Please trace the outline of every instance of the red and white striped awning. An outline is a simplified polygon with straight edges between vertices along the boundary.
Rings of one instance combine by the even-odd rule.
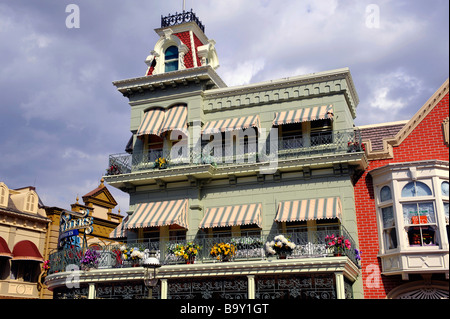
[[[341,219],[342,211],[342,205],[339,197],[331,197],[329,198],[307,199],[303,200],[285,201],[279,203],[275,221],[280,222],[290,222],[297,221],[314,220],[338,218]]]
[[[163,109],[151,109],[145,113],[143,119],[139,128],[137,132],[137,136],[140,137],[146,135],[159,135],[161,132],[161,128],[163,124],[165,116],[165,113]]]
[[[160,131],[161,133],[172,130],[183,130],[183,131],[187,130],[187,121],[188,113],[186,105],[181,105],[175,106],[167,110],[165,114],[165,118]]]
[[[138,204],[133,214],[129,217],[129,221],[127,222],[125,227],[126,229],[141,228],[162,226],[171,225],[177,225],[186,229],[188,229],[187,215],[188,207],[188,199],[182,199],[180,200],[175,200],[155,202],[145,203]]]
[[[259,115],[253,115],[251,116],[219,120],[208,122],[205,124],[202,130],[202,133],[207,134],[223,132],[229,131],[242,130],[252,127],[260,128],[260,120]]]
[[[280,112],[275,113],[275,118],[272,125],[280,125],[294,123],[298,123],[317,120],[324,119],[331,119],[333,116],[333,106],[331,105],[320,106],[309,108],[305,108],[299,109]]]
[[[205,213],[204,217],[199,226],[199,228],[206,228],[221,227],[243,225],[255,224],[262,229],[262,213],[261,215],[262,205],[259,203],[255,204],[250,204],[231,206],[227,206],[212,208],[207,209]]]

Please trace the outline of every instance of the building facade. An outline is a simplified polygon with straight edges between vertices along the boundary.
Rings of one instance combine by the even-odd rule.
[[[39,298],[38,283],[44,259],[47,240],[47,232],[50,221],[47,217],[34,187],[26,187],[18,189],[9,189],[7,185],[0,181],[0,299],[35,299]]]
[[[130,207],[123,221],[110,236],[117,244],[104,245],[100,255],[103,259],[109,256],[109,262],[94,269],[80,271],[76,274],[51,268],[45,282],[58,298],[145,298],[149,296],[162,299],[207,298],[236,298],[329,299],[362,298],[363,290],[359,264],[359,244],[353,184],[367,167],[367,159],[361,145],[361,137],[353,123],[359,101],[350,72],[347,68],[236,87],[227,87],[216,72],[219,63],[214,41],[207,38],[202,24],[192,11],[162,18],[161,27],[155,30],[160,38],[146,61],[148,67],[145,76],[112,82],[128,100],[131,110],[130,130],[133,135],[127,149],[129,153],[111,155],[106,182],[130,195]],[[141,263],[153,251],[163,266],[158,269],[156,285],[149,284],[150,273]],[[71,264],[82,266],[82,257],[77,257],[68,249],[60,259],[61,268]]]
[[[409,121],[398,123],[389,123],[359,127],[369,162],[367,169],[355,185],[356,208],[360,247],[363,252],[362,271],[365,298],[449,298],[449,197],[448,193],[449,181],[449,79],[440,87]]]

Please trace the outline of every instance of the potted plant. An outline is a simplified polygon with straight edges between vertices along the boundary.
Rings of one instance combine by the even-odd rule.
[[[171,250],[171,251],[175,256],[182,257],[188,265],[189,264],[193,264],[195,260],[195,255],[196,257],[201,249],[201,246],[192,242],[189,242],[185,245],[176,244]]]
[[[218,260],[224,261],[229,261],[236,253],[236,246],[230,243],[226,243],[222,242],[223,243],[216,243],[212,248],[210,252],[210,255]]]
[[[293,243],[287,238],[282,235],[276,235],[272,241],[266,243],[266,252],[270,255],[277,255],[279,259],[286,259],[288,255],[290,255],[295,247],[297,246]]]
[[[164,157],[160,157],[155,160],[155,168],[163,169],[167,168],[168,161]]]
[[[346,252],[344,251],[351,249],[351,245],[350,241],[343,236],[337,236],[333,235],[328,235],[324,238],[327,242],[327,246],[332,250],[335,256],[340,256]]]
[[[99,255],[97,251],[93,249],[88,249],[83,256],[80,261],[81,263],[81,267],[82,269],[87,271],[91,269],[92,268],[97,268]]]
[[[135,247],[129,249],[124,244],[120,249],[122,253],[122,259],[131,263],[133,267],[138,266],[141,259],[143,259],[145,254],[140,249]]]

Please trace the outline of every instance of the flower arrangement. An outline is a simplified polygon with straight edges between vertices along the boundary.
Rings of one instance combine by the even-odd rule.
[[[139,260],[144,258],[145,253],[138,248],[134,247],[129,249],[124,245],[120,247],[120,249],[122,253],[122,259],[125,261],[139,261]]]
[[[106,171],[107,171],[107,175],[116,175],[121,174],[121,171],[118,165],[114,164],[110,166]]]
[[[210,255],[218,260],[226,261],[233,257],[236,253],[236,246],[231,243],[225,243],[221,242],[223,243],[218,243],[213,246],[210,252]]]
[[[296,245],[293,243],[287,238],[282,235],[276,235],[272,241],[266,243],[265,248],[266,246],[266,251],[269,255],[273,255],[277,254],[280,258],[286,258],[287,255],[291,254]]]
[[[45,260],[43,265],[43,269],[44,271],[48,271],[50,268],[50,260]]]
[[[192,242],[189,242],[185,245],[176,244],[172,249],[171,247],[170,252],[174,254],[176,256],[183,257],[186,262],[189,263],[193,263],[193,261],[195,257],[201,249],[202,247]]]
[[[352,152],[365,151],[365,144],[361,144],[361,145],[357,142],[348,142],[348,152]]]
[[[83,270],[88,270],[91,268],[95,268],[98,266],[98,262],[99,254],[96,250],[92,249],[88,249],[83,256],[80,261],[81,262],[81,266]]]
[[[351,244],[350,241],[343,236],[337,236],[333,235],[327,235],[325,238],[328,247],[334,250],[334,253],[338,255],[342,254],[345,250],[349,250],[351,248]]]
[[[163,157],[160,157],[155,160],[155,165],[154,167],[156,168],[163,169],[167,168],[168,161]]]

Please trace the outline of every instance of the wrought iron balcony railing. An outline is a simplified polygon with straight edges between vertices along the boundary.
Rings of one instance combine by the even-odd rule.
[[[247,144],[239,151],[237,147],[224,147],[218,148],[219,155],[209,152],[205,152],[203,146],[200,151],[193,148],[188,148],[184,153],[180,147],[178,152],[172,152],[172,150],[152,150],[144,152],[135,150],[133,154],[114,154],[109,156],[109,167],[107,170],[107,175],[119,175],[133,172],[158,168],[156,161],[159,157],[164,158],[167,164],[164,168],[178,167],[183,166],[191,166],[201,164],[211,164],[215,166],[244,163],[264,163],[267,159],[268,155],[275,156],[280,159],[298,158],[312,156],[353,152],[359,152],[363,151],[360,132],[352,130],[345,130],[341,131],[332,131],[312,134],[306,139],[300,136],[296,136],[282,137],[276,140],[278,143],[277,147],[270,148],[269,138],[266,146],[262,147],[258,145]],[[275,150],[276,154],[269,154],[271,149]]]
[[[174,239],[164,238],[160,240],[145,239],[129,241],[120,241],[102,246],[95,246],[97,258],[94,268],[122,268],[139,266],[150,250],[156,251],[162,265],[183,264],[189,261],[195,263],[208,263],[221,262],[221,259],[210,254],[215,246],[222,243],[234,245],[234,252],[229,260],[230,262],[249,261],[259,261],[278,257],[269,255],[266,245],[275,239],[280,233],[268,233],[260,231],[245,232],[238,236],[234,236],[230,233],[224,233],[212,235],[199,234],[193,238],[180,238]],[[360,259],[356,244],[343,226],[335,225],[312,230],[305,227],[292,229],[282,235],[295,245],[290,254],[287,254],[286,259],[315,258],[325,258],[334,257],[338,251],[328,244],[332,241],[326,238],[331,235],[340,236],[348,240],[348,248],[340,249],[339,253],[343,256],[347,256],[357,267]],[[83,269],[83,259],[86,253],[80,248],[58,250],[50,254],[49,261],[49,274],[66,271],[68,266]],[[180,251],[188,245],[196,245],[197,253],[194,260],[185,259]],[[141,251],[141,258],[131,259],[132,250]]]
[[[176,13],[173,15],[161,16],[161,28],[168,27],[184,23],[191,22],[195,22],[203,32],[205,32],[205,28],[201,21],[199,20],[191,8],[191,11],[184,11],[181,13]]]

